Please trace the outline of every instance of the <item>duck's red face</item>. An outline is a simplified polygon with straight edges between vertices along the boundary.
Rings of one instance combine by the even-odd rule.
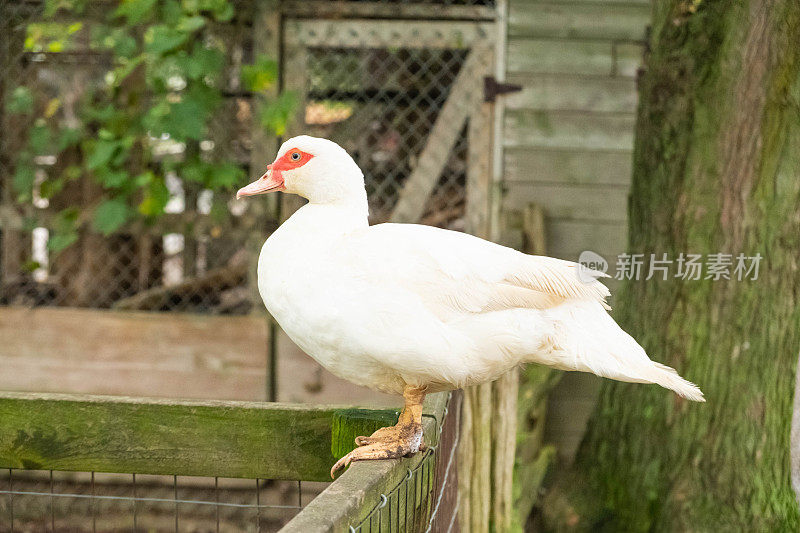
[[[292,148],[279,157],[271,164],[267,166],[268,171],[257,180],[242,188],[237,193],[237,199],[245,196],[249,196],[267,193],[277,191],[285,190],[284,179],[284,172],[291,171],[301,167],[314,157],[313,155],[303,151],[298,148]]]

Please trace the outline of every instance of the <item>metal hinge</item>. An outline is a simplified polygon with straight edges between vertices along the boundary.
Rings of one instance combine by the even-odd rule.
[[[497,96],[520,91],[522,90],[522,86],[517,84],[501,83],[497,81],[495,77],[491,76],[486,76],[484,79],[484,102],[495,102]]]

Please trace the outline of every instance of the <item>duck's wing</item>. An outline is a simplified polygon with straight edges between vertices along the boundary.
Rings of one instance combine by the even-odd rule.
[[[549,257],[527,255],[514,250],[467,234],[426,226],[407,224],[380,224],[361,231],[352,237],[351,253],[358,253],[348,261],[361,271],[361,276],[376,283],[390,283],[417,294],[426,306],[442,318],[451,317],[455,313],[479,313],[516,308],[548,309],[569,300],[598,302],[605,306],[605,299],[610,295],[608,289],[595,278],[605,274],[581,272],[579,264]]]

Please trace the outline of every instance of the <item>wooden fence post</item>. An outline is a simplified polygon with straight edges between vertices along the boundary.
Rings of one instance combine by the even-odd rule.
[[[513,514],[513,474],[516,440],[518,382],[520,372],[515,368],[494,382],[465,389],[462,413],[462,439],[459,451],[459,518],[462,531],[479,532],[504,532],[510,530]],[[489,221],[493,203],[491,184],[492,163],[491,159],[493,111],[491,103],[478,103],[479,107],[470,116],[468,131],[469,145],[467,186],[467,231],[487,239],[490,235]]]
[[[529,365],[520,371],[519,382],[517,420],[517,443],[514,485],[513,518],[516,527],[524,530],[529,516],[539,498],[539,494],[546,473],[556,456],[554,446],[544,446],[543,440],[548,394],[561,378],[562,372],[539,365]],[[530,203],[522,213],[523,250],[527,253],[537,255],[545,255],[546,251],[545,222],[544,213],[540,206]]]
[[[263,310],[257,284],[257,265],[261,247],[266,238],[269,219],[275,220],[279,217],[278,196],[270,195],[266,200],[258,202],[249,202],[248,207],[255,216],[257,221],[253,231],[247,239],[248,259],[248,285],[253,313],[262,314]],[[278,93],[278,83],[262,94],[254,94],[251,103],[252,124],[251,129],[250,173],[253,180],[266,170],[266,166],[272,159],[278,150],[278,137],[267,130],[261,123],[261,110],[267,98],[276,98]],[[254,60],[261,54],[280,62],[280,27],[281,21],[279,0],[263,0],[257,3],[253,31]],[[277,345],[276,341],[277,327],[270,317],[269,341],[266,347],[266,383],[265,398],[269,401],[277,401]]]

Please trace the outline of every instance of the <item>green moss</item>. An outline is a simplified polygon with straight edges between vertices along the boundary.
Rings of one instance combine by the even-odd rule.
[[[352,408],[350,409],[341,409],[334,411],[332,421],[332,435],[331,450],[334,457],[338,459],[344,456],[355,448],[355,438],[359,436],[369,436],[380,428],[394,425],[398,422],[399,410],[376,410]]]

